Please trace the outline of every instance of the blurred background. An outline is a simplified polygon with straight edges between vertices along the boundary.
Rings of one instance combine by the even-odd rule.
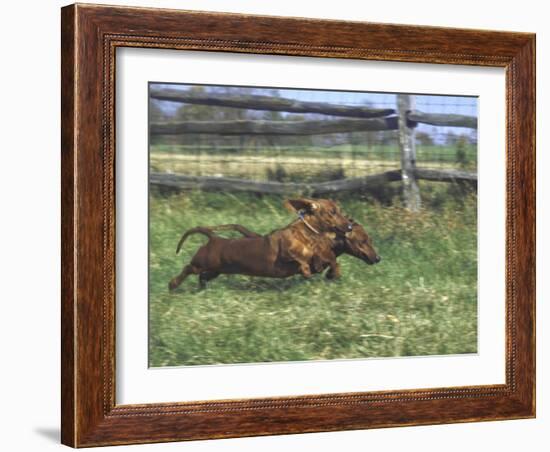
[[[151,366],[184,365],[473,353],[477,352],[477,97],[283,89],[150,83],[149,89],[150,197],[150,319],[149,358]],[[344,274],[339,281],[327,282],[320,274],[308,281],[298,276],[282,280],[222,275],[201,292],[194,277],[189,277],[175,294],[168,294],[167,281],[181,270],[205,239],[197,235],[189,239],[178,257],[174,251],[181,234],[192,227],[239,223],[264,235],[291,222],[294,218],[281,205],[290,195],[337,199],[346,213],[366,227],[384,261],[372,267],[346,255],[339,259]]]

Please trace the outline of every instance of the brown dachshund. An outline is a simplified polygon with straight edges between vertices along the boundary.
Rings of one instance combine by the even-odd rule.
[[[193,257],[190,264],[185,266],[182,272],[170,281],[169,288],[173,290],[180,285],[189,274],[198,274],[201,287],[222,273],[251,275],[283,278],[301,273],[305,277],[309,277],[313,273],[318,273],[329,267],[326,278],[336,278],[340,276],[340,269],[335,257],[343,253],[351,254],[371,264],[379,262],[380,258],[372,246],[372,242],[362,226],[346,218],[344,224],[328,227],[311,218],[307,203],[316,203],[314,210],[329,208],[329,219],[342,213],[332,201],[324,200],[293,200],[288,202],[294,209],[300,208],[300,218],[282,230],[277,230],[265,236],[257,234],[240,225],[224,225],[211,228],[201,227],[190,229],[181,238],[177,248],[178,253],[188,235],[199,233],[207,236],[209,240]],[[213,230],[236,230],[246,237],[240,239],[227,239],[216,236]]]
[[[311,273],[320,273],[330,266],[330,269],[325,276],[330,279],[337,278],[340,276],[339,266],[335,259],[342,254],[347,254],[362,260],[370,265],[378,263],[382,260],[374,248],[372,240],[362,225],[351,219],[352,229],[344,234],[340,233],[324,233],[319,235],[314,247],[314,253],[310,265],[310,269]],[[232,230],[240,233],[246,237],[260,237],[262,236],[238,224],[230,224],[208,228],[212,231]]]
[[[189,264],[184,267],[181,273],[172,279],[169,284],[169,289],[173,290],[181,284],[185,278],[191,274],[198,274],[201,285],[221,274],[239,274],[257,276],[282,278],[300,273],[307,278],[311,276],[310,263],[316,251],[316,244],[320,236],[326,233],[335,233],[344,234],[352,229],[352,224],[342,213],[338,205],[332,200],[304,198],[286,201],[284,206],[298,213],[299,218],[284,228],[276,230],[265,236],[254,235],[236,239],[227,239],[215,235],[210,228],[198,227],[187,231],[181,238],[177,248],[177,253],[188,235],[199,233],[208,237],[208,242],[199,249]]]

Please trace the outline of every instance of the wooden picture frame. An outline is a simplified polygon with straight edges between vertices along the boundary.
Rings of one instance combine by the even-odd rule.
[[[381,24],[87,5],[75,4],[62,9],[62,443],[75,447],[187,440],[492,420],[528,418],[535,416],[535,38],[533,34]],[[501,385],[425,389],[199,402],[180,402],[140,405],[116,405],[115,400],[115,123],[115,50],[119,47],[137,47],[375,60],[502,67],[506,70],[506,383]]]

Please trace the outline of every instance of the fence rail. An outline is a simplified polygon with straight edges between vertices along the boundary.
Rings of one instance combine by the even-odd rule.
[[[167,173],[150,173],[150,183],[156,187],[181,191],[200,189],[204,191],[218,191],[245,192],[263,194],[294,195],[298,194],[314,196],[320,196],[346,192],[352,192],[372,189],[383,186],[388,183],[402,180],[402,170],[392,170],[382,173],[363,177],[338,180],[316,183],[284,183],[271,181],[267,182],[244,179],[201,176],[191,176]],[[477,185],[477,174],[468,172],[453,170],[435,170],[416,168],[415,173],[416,179],[445,182],[456,182]]]
[[[305,135],[370,131],[398,130],[398,116],[388,116],[378,118],[362,119],[312,120],[290,121],[248,120],[208,121],[185,121],[155,122],[150,125],[151,135],[209,134],[224,135]],[[418,123],[438,126],[472,128],[477,130],[477,117],[449,114],[432,114],[415,111],[411,111],[404,114],[407,127],[415,128]]]
[[[306,120],[295,121],[283,120],[278,121],[262,120],[196,121],[191,120],[185,121],[155,122],[150,125],[150,133],[154,135],[207,134],[228,135],[307,135],[372,131],[395,130],[399,129],[397,116],[386,116],[377,118],[365,119]],[[472,116],[448,114],[433,114],[416,111],[406,111],[403,117],[408,128],[415,128],[420,123],[437,126],[458,127],[477,129],[477,118]]]
[[[369,131],[398,130],[398,118],[394,117],[367,119],[314,120],[294,121],[243,120],[219,121],[188,121],[151,124],[150,132],[154,135],[205,134],[227,135],[307,135]]]
[[[293,99],[256,95],[241,95],[211,94],[167,89],[163,90],[151,90],[150,97],[154,99],[182,103],[239,108],[268,111],[279,111],[295,113],[310,113],[359,118],[371,118],[388,116],[396,112],[392,109],[379,109],[366,106],[354,106],[333,104],[321,102],[314,102],[300,101]]]
[[[408,123],[422,123],[431,125],[453,127],[460,127],[477,129],[477,118],[472,116],[459,115],[453,114],[441,114],[425,113],[415,110],[407,112],[407,117]]]

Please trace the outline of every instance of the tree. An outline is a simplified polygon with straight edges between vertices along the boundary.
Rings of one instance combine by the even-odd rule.
[[[434,142],[432,136],[426,132],[421,131],[417,131],[415,135],[416,135],[416,140],[418,144],[425,146],[429,146],[434,145]]]

